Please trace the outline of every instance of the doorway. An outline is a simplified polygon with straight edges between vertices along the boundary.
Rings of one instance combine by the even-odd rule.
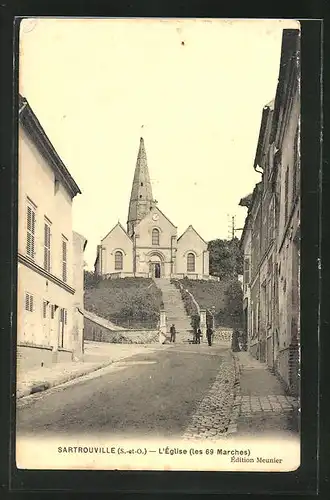
[[[161,267],[160,263],[153,263],[152,266],[152,274],[154,278],[160,278],[161,276]]]
[[[158,253],[159,252],[156,253],[152,252],[152,253],[148,255],[149,259],[149,277],[158,279],[163,277],[164,275],[164,256]]]

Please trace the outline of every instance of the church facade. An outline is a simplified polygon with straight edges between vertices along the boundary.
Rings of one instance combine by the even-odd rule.
[[[190,225],[182,235],[178,237],[177,228],[159,208],[153,197],[147,162],[147,158],[143,138],[141,138],[132,187],[126,229],[118,222],[104,238],[98,246],[95,264],[95,274],[104,277],[123,277],[176,278],[209,279],[209,254],[207,248],[207,244],[194,228]]]

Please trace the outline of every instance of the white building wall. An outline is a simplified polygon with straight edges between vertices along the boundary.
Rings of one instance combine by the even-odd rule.
[[[68,239],[68,249],[67,282],[71,287],[73,282],[72,227],[72,199],[63,185],[59,183],[57,192],[55,195],[55,175],[53,170],[36,148],[24,130],[20,126],[19,135],[19,187],[18,252],[24,255],[26,254],[26,231],[27,227],[26,210],[28,197],[36,206],[36,235],[35,262],[43,267],[44,257],[44,218],[47,217],[51,223],[51,273],[62,280],[62,235]]]
[[[73,231],[73,246],[74,260],[73,264],[74,278],[74,284],[75,292],[73,298],[73,336],[72,334],[74,347],[75,357],[78,358],[83,354],[83,340],[84,318],[82,313],[84,308],[84,251],[86,240],[83,236]]]
[[[19,255],[18,278],[18,342],[45,346],[50,345],[56,350],[59,346],[60,308],[66,309],[66,322],[63,348],[72,350],[73,305],[73,287],[74,283],[73,270],[72,225],[72,200],[70,195],[61,183],[55,185],[55,177],[54,172],[45,159],[39,152],[25,130],[20,125],[18,150],[19,156],[18,230],[18,251]],[[27,205],[29,200],[34,204],[36,216],[35,237],[35,254],[33,259],[27,255],[26,245],[27,239]],[[45,216],[49,220],[51,227],[51,260],[49,273],[44,271],[44,226]],[[62,239],[64,235],[67,240],[67,281],[63,284],[62,267]],[[33,294],[33,312],[25,309],[25,292]],[[46,318],[43,317],[43,300],[47,300]],[[54,318],[51,319],[50,304],[54,305]]]
[[[57,285],[53,283],[29,268],[25,265],[20,263],[18,269],[18,332],[17,339],[19,343],[23,343],[41,346],[50,346],[57,350],[61,345],[61,337],[60,308],[65,308],[67,311],[67,322],[64,327],[63,348],[69,350],[73,348],[72,338],[73,318],[73,295]],[[33,308],[32,312],[25,309],[25,293],[27,292],[33,296]],[[47,301],[46,314],[46,318],[43,317],[43,301]],[[54,318],[51,318],[51,304],[55,304]]]
[[[197,275],[201,277],[208,274],[208,258],[207,245],[197,234],[192,228],[186,231],[178,241],[177,245],[176,264],[176,273],[191,276]],[[195,270],[191,272],[187,270],[187,255],[192,252],[195,256]]]
[[[116,226],[101,242],[101,248],[99,258],[100,274],[104,275],[114,273],[121,272],[115,269],[115,255],[116,251],[122,252],[123,258],[123,267],[122,272],[127,273],[133,273],[133,243],[126,233],[122,230],[120,226]]]

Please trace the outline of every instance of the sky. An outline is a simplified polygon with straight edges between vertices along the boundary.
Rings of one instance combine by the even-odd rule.
[[[229,238],[231,217],[235,216],[235,228],[243,228],[247,208],[237,206],[240,199],[251,192],[261,177],[253,169],[263,107],[275,97],[279,69],[282,31],[286,28],[299,28],[299,22],[287,20],[99,19],[39,18],[22,20],[20,32],[19,69],[19,89],[34,111],[57,152],[83,192],[73,199],[73,228],[87,238],[88,242],[85,252],[86,268],[93,269],[97,244],[119,220],[126,227],[128,207],[140,137],[144,138],[154,198],[158,201],[158,206],[178,228],[178,237],[191,223],[206,241],[218,238]]]

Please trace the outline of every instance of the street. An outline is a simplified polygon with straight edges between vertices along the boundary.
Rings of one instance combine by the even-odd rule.
[[[17,405],[17,427],[18,435],[63,435],[110,434],[131,436],[170,437],[181,436],[191,421],[197,407],[221,374],[222,366],[226,375],[226,390],[232,394],[232,377],[226,373],[232,369],[232,361],[229,351],[221,346],[193,345],[176,344],[166,348],[140,354],[112,364],[108,367],[53,389],[27,397]],[[230,404],[230,399],[223,399]]]

